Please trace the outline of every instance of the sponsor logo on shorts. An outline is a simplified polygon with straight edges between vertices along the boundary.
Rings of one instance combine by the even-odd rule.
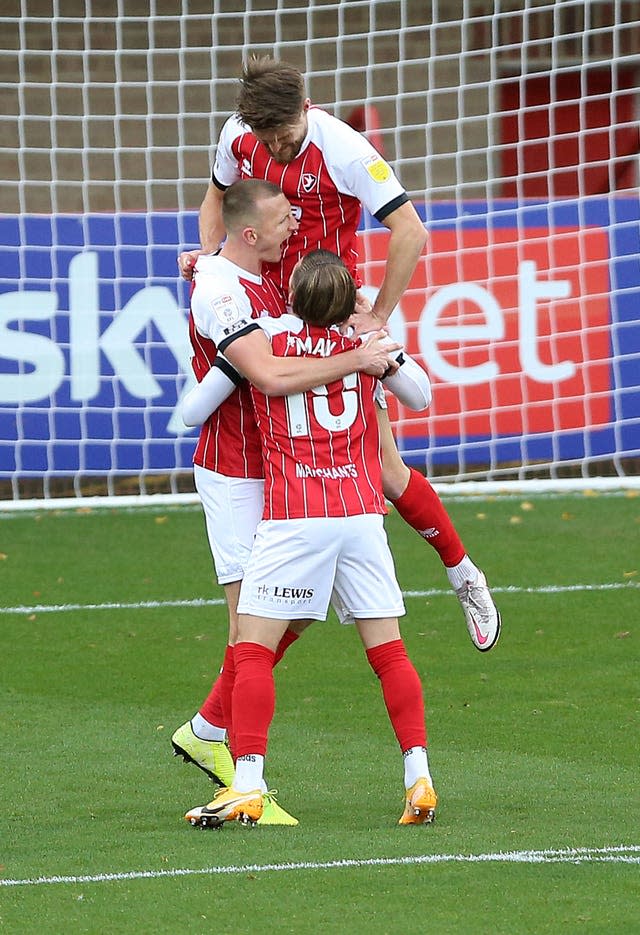
[[[256,600],[267,602],[272,605],[276,604],[299,605],[309,604],[315,593],[315,589],[308,587],[291,587],[279,585],[271,586],[261,584],[256,587]]]

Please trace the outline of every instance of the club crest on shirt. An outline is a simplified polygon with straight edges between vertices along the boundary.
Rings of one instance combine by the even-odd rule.
[[[362,164],[370,176],[375,182],[380,183],[386,182],[389,178],[391,174],[391,170],[389,166],[379,154],[372,154],[362,160]]]
[[[231,294],[225,294],[217,297],[210,302],[210,307],[213,313],[220,322],[224,325],[229,325],[239,320],[242,315],[234,298]]]
[[[318,183],[318,179],[317,176],[311,173],[303,173],[301,179],[301,183],[303,192],[308,194],[316,188]]]

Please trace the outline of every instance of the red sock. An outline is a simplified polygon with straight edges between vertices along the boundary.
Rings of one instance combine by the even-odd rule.
[[[409,483],[401,496],[392,502],[401,517],[411,526],[431,545],[435,548],[445,566],[452,567],[460,562],[466,553],[463,545],[438,495],[425,476],[411,468]]]
[[[198,712],[211,724],[226,728],[230,747],[233,752],[232,704],[231,700],[235,675],[234,648],[228,645],[225,652],[224,662],[219,675],[214,683],[210,692]],[[274,665],[279,662],[290,645],[298,639],[300,635],[288,628],[283,635],[276,651]]]
[[[232,694],[235,681],[235,647],[228,645],[226,648],[224,662],[218,681],[220,684],[220,693],[224,722],[227,732],[227,738],[230,750],[233,757],[235,748],[234,735],[234,728],[232,714]]]
[[[230,649],[232,652],[232,647],[226,646],[224,661],[216,680],[213,684],[209,694],[199,709],[200,715],[211,724],[223,728],[227,726],[225,718],[222,696],[223,690],[223,675],[228,665],[233,666],[233,658],[231,653],[231,664],[228,658]]]
[[[375,647],[366,651],[369,663],[380,680],[385,704],[400,747],[403,752],[415,746],[427,747],[427,740],[424,704],[421,681],[413,665],[408,657],[402,639],[397,639]]]
[[[236,757],[252,754],[266,755],[268,733],[275,708],[275,688],[273,676],[275,653],[262,645],[250,642],[242,642],[235,645],[235,655],[236,675],[233,693],[233,717],[235,740],[235,753]]]
[[[299,638],[299,634],[290,629],[287,629],[281,639],[276,650],[274,664],[277,665],[290,645]]]

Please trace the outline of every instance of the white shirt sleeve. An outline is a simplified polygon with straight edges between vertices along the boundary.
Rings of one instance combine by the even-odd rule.
[[[220,353],[217,359],[222,359],[227,373],[214,364],[199,383],[185,395],[182,405],[182,418],[185,425],[190,427],[200,425],[230,396],[242,378],[229,361]],[[253,323],[258,325],[270,340],[273,334],[289,331],[295,333],[303,327],[302,321],[296,317],[288,314],[275,319],[267,318],[257,319]],[[235,379],[227,374],[235,374]]]
[[[200,334],[213,340],[219,350],[223,351],[233,337],[246,330],[255,327],[250,301],[245,291],[235,277],[225,274],[225,266],[219,257],[202,256],[198,258],[195,273],[195,284],[191,299],[191,310],[197,330]]]
[[[432,396],[430,380],[423,368],[418,365],[416,361],[404,352],[401,352],[402,361],[397,371],[383,379],[384,386],[394,394],[402,405],[414,411],[423,411],[429,407]]]
[[[219,138],[213,167],[212,176],[221,186],[228,187],[241,177],[237,160],[230,149],[234,139],[248,130],[241,122],[236,115],[232,115],[223,126]]]
[[[312,121],[311,138],[322,151],[326,168],[338,190],[357,198],[373,216],[382,208],[398,199],[407,200],[406,192],[390,166],[364,136],[342,121],[320,110],[312,109],[309,113]]]
[[[182,405],[182,418],[185,424],[190,427],[200,425],[232,394],[237,384],[218,367],[212,366],[201,381],[184,397]]]
[[[382,378],[383,386],[392,392],[403,406],[414,411],[422,411],[428,408],[431,402],[432,396],[431,386],[429,377],[425,370],[411,357],[401,349],[393,353],[393,358],[401,363],[395,373]],[[382,343],[392,343],[392,338],[387,336]],[[360,337],[363,342],[371,335],[365,334]]]

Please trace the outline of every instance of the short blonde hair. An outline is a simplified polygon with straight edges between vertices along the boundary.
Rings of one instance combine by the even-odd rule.
[[[276,184],[260,179],[244,179],[234,183],[225,190],[222,201],[222,216],[225,230],[232,233],[245,227],[255,225],[258,218],[258,203],[262,200],[282,195],[282,190]]]

